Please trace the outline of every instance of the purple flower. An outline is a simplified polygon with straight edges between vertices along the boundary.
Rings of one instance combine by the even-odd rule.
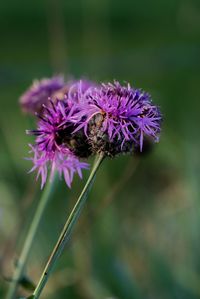
[[[39,81],[35,80],[30,88],[21,96],[20,100],[20,104],[22,108],[23,111],[30,114],[35,114],[35,112],[41,112],[42,108],[42,105],[47,103],[48,99],[48,97],[52,97],[53,93],[63,88],[65,84],[63,76],[56,76],[49,79],[43,79]]]
[[[36,136],[35,145],[30,145],[31,151],[34,155],[31,159],[34,165],[31,171],[38,170],[37,177],[41,176],[41,187],[42,189],[47,179],[49,165],[51,169],[50,180],[52,180],[54,174],[57,169],[59,175],[64,177],[66,184],[70,187],[72,182],[74,173],[77,172],[81,178],[82,177],[81,170],[85,168],[86,170],[88,167],[88,163],[80,162],[77,156],[69,149],[68,144],[72,137],[72,133],[74,126],[70,121],[73,111],[73,107],[69,107],[67,101],[62,101],[58,100],[54,103],[49,99],[50,105],[47,106],[43,105],[43,111],[42,116],[38,115],[39,119],[38,126],[37,130],[27,131],[27,133]]]
[[[94,88],[89,90],[79,106],[79,110],[74,114],[73,119],[75,121],[81,122],[75,131],[83,128],[86,135],[90,140],[91,145],[95,139],[95,148],[97,148],[100,143],[100,139],[102,139],[104,143],[100,147],[100,151],[105,147],[109,153],[110,149],[109,143],[118,148],[115,153],[126,151],[129,151],[132,146],[140,146],[140,151],[142,151],[144,136],[151,137],[156,143],[159,139],[161,118],[161,114],[157,106],[152,103],[150,95],[138,89],[134,89],[128,84],[125,86],[121,86],[119,82],[114,81],[114,83],[102,84],[100,88]],[[119,151],[119,143],[121,148]]]

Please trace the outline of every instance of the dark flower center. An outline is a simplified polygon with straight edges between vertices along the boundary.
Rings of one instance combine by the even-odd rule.
[[[77,156],[81,158],[86,158],[90,156],[91,154],[90,146],[89,146],[87,138],[86,139],[84,133],[82,130],[77,132],[73,134],[74,129],[75,129],[73,124],[68,124],[68,126],[64,128],[57,130],[56,134],[55,135],[55,141],[57,144],[58,145],[62,145],[66,146]]]

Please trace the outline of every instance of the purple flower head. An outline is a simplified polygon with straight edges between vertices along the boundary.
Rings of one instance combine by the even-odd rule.
[[[104,150],[113,155],[120,152],[130,151],[135,146],[140,146],[140,151],[142,151],[144,136],[151,137],[156,143],[159,139],[161,116],[159,109],[152,103],[150,95],[138,89],[132,89],[129,83],[125,86],[121,86],[119,82],[114,81],[114,83],[102,84],[100,88],[92,88],[86,95],[84,102],[80,104],[79,111],[73,115],[74,121],[82,122],[75,131],[84,128],[84,132],[89,139],[95,151]],[[110,153],[112,147],[116,148],[111,152]]]
[[[30,114],[35,114],[35,112],[41,112],[43,104],[47,104],[48,98],[52,96],[54,92],[58,91],[59,90],[64,87],[65,84],[63,76],[56,76],[49,79],[43,79],[39,81],[35,80],[30,88],[21,96],[20,100],[20,104],[22,108],[23,111]]]
[[[68,145],[74,138],[72,134],[73,128],[74,130],[74,125],[70,122],[71,116],[73,112],[73,108],[69,107],[67,101],[63,101],[57,100],[55,103],[49,99],[50,105],[47,106],[43,105],[43,111],[42,116],[38,115],[39,119],[38,126],[37,130],[27,131],[27,133],[36,136],[35,145],[30,145],[31,151],[34,155],[31,159],[34,165],[31,171],[38,170],[37,177],[41,176],[41,187],[43,187],[47,179],[48,167],[50,166],[51,170],[50,179],[51,180],[56,170],[57,170],[60,176],[63,175],[67,185],[70,187],[72,182],[74,173],[77,172],[81,178],[82,177],[81,170],[88,167],[88,163],[80,162],[78,158],[70,149]]]

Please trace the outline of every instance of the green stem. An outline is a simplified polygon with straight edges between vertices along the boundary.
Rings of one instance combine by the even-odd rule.
[[[27,298],[31,299],[35,299],[39,298],[40,295],[47,282],[50,275],[55,265],[65,246],[71,235],[72,230],[77,221],[88,196],[88,194],[93,183],[95,178],[95,175],[100,165],[104,158],[104,154],[100,154],[100,155],[96,161],[94,166],[86,183],[78,199],[65,224],[58,240],[49,258],[36,288],[33,294],[29,297]]]
[[[7,294],[6,299],[12,299],[16,298],[15,296],[19,282],[23,275],[27,260],[29,256],[31,247],[32,247],[38,228],[46,207],[49,201],[50,197],[55,185],[55,177],[53,182],[48,182],[41,198],[36,211],[28,232],[19,258],[13,275],[11,284]]]

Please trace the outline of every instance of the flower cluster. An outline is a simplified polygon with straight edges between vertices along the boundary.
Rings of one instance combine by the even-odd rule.
[[[21,97],[21,103],[23,108],[30,112],[38,112],[38,121],[37,130],[27,131],[28,134],[32,134],[36,137],[34,145],[30,145],[33,156],[31,159],[34,165],[31,171],[38,170],[37,177],[41,176],[42,188],[47,180],[48,168],[51,167],[50,178],[51,180],[55,171],[64,176],[67,185],[70,186],[75,172],[77,172],[81,178],[81,170],[89,167],[88,164],[80,161],[80,158],[87,158],[93,154],[102,152],[108,156],[114,156],[121,153],[131,152],[138,147],[142,152],[144,140],[148,138],[156,142],[159,140],[160,127],[162,118],[158,107],[152,103],[150,95],[141,90],[132,88],[129,84],[123,86],[117,81],[110,83],[98,85],[85,80],[64,83],[64,80],[55,78],[43,80],[37,83],[37,88],[32,88]],[[60,83],[56,85],[56,81]]]

